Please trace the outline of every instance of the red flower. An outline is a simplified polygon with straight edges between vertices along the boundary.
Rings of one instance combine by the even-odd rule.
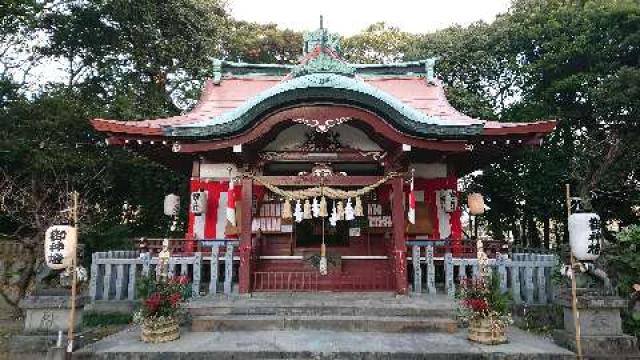
[[[182,295],[178,292],[174,292],[176,293],[171,294],[169,298],[169,300],[172,306],[176,307],[181,301],[182,299]]]
[[[155,313],[161,305],[162,299],[161,295],[158,293],[153,293],[152,295],[148,297],[145,301],[145,305],[150,313]]]
[[[486,300],[484,299],[474,298],[476,299],[466,299],[463,301],[463,305],[468,308],[475,312],[483,312],[488,310],[489,306]]]

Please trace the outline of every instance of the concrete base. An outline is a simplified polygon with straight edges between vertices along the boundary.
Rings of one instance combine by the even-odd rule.
[[[619,297],[589,294],[583,294],[577,297],[577,306],[579,313],[582,354],[587,358],[598,358],[633,359],[640,358],[640,353],[638,349],[638,343],[637,338],[623,334],[620,312],[622,308],[626,307],[627,301]],[[566,292],[558,298],[558,302],[564,307],[564,330],[555,330],[554,339],[559,345],[567,347],[573,351],[577,351],[575,335],[575,325],[570,296]]]
[[[509,343],[495,346],[476,344],[466,340],[466,330],[453,334],[431,333],[396,333],[298,330],[292,331],[183,332],[181,338],[172,342],[160,344],[145,344],[140,341],[139,328],[133,327],[74,352],[74,359],[91,360],[189,360],[214,359],[218,360],[279,359],[332,359],[361,360],[404,359],[481,360],[490,359],[513,360],[548,360],[555,359],[564,360],[575,359],[575,354],[554,344],[547,339],[513,328],[508,330]]]
[[[46,359],[50,356],[59,356],[59,350],[55,350],[55,346],[58,338],[57,334],[31,334],[29,335],[16,335],[12,337],[9,342],[9,347],[10,359],[28,360],[33,359],[41,360]],[[91,339],[82,333],[79,333],[74,336],[74,350],[86,346]],[[62,337],[62,342],[64,350],[66,351],[67,337],[65,332]],[[55,357],[52,359],[58,359]]]
[[[581,336],[581,342],[582,352],[588,359],[640,359],[640,353],[638,350],[638,342],[636,337],[627,335],[619,335],[601,336]],[[577,351],[575,334],[571,334],[566,331],[556,330],[553,335],[554,341],[558,344],[575,352]]]
[[[67,331],[69,323],[69,319],[71,311],[71,302],[69,296],[28,296],[20,302],[20,307],[25,313],[25,320],[24,331],[26,334],[37,333],[47,333],[61,331]],[[78,330],[82,322],[82,311],[86,299],[82,297],[78,297],[75,302],[74,323],[74,327]]]

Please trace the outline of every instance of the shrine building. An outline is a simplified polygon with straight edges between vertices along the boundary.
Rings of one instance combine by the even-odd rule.
[[[556,122],[506,123],[473,118],[454,109],[447,100],[442,83],[435,76],[433,59],[395,64],[350,64],[341,57],[338,36],[322,28],[304,36],[303,56],[297,65],[261,64],[214,61],[211,78],[206,80],[196,107],[183,115],[138,121],[92,119],[93,128],[107,135],[108,145],[123,146],[190,176],[190,192],[204,194],[204,209],[189,208],[188,229],[181,244],[182,253],[206,252],[209,244],[231,242],[237,244],[233,255],[238,257],[239,292],[270,291],[386,291],[406,294],[408,285],[407,244],[416,241],[441,241],[449,246],[454,256],[465,256],[458,179],[517,149],[540,145],[543,137],[554,129]],[[415,201],[415,225],[408,221],[410,184]],[[235,226],[229,218],[228,209],[235,213]],[[234,183],[230,194],[230,178]]]

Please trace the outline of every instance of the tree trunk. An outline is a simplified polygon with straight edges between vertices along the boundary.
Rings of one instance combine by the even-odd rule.
[[[543,242],[545,250],[550,248],[550,235],[551,231],[550,226],[550,218],[546,216],[543,220]]]
[[[528,219],[529,237],[530,241],[529,239],[530,246],[536,248],[540,248],[541,246],[541,241],[537,226],[535,219],[531,216]]]
[[[33,248],[25,246],[24,249],[24,253],[20,257],[25,260],[25,267],[20,271],[20,275],[17,281],[12,283],[5,283],[5,285],[10,285],[5,289],[4,287],[0,287],[0,296],[12,309],[14,316],[18,317],[23,315],[21,310],[19,307],[20,300],[26,295],[35,273],[37,258]]]
[[[527,225],[528,225],[525,219],[522,219],[520,224],[521,228],[521,235],[520,237],[521,241],[521,245],[523,248],[527,248],[529,244],[528,243],[528,232]]]

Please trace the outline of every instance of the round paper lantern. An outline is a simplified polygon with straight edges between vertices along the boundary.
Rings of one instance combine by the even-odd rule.
[[[478,193],[471,193],[470,195],[469,193],[467,200],[468,200],[468,204],[469,212],[471,215],[480,215],[484,213],[485,207],[484,200],[482,195]]]
[[[591,261],[595,260],[599,257],[602,247],[602,239],[600,217],[594,213],[577,213],[569,216],[568,224],[570,245],[573,256],[577,259],[583,261]]]
[[[191,201],[190,205],[191,211],[194,215],[201,215],[206,213],[207,207],[207,193],[203,191],[197,191],[191,193]]]
[[[76,253],[77,243],[77,232],[76,228],[68,225],[54,225],[47,229],[45,233],[45,248],[44,250],[46,263],[49,268],[57,270],[61,269],[65,269],[71,266]]]
[[[168,216],[175,216],[179,213],[178,212],[180,204],[180,197],[174,194],[170,194],[165,196],[164,203],[164,214]]]

